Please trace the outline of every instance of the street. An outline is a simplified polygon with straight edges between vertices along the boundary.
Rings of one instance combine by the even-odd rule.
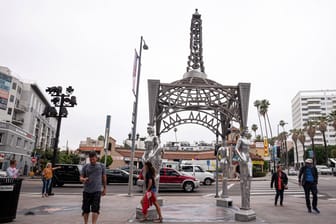
[[[320,199],[336,200],[336,177],[329,175],[320,175],[318,187]],[[211,185],[202,185],[192,193],[187,193],[182,190],[165,190],[160,191],[160,196],[202,196],[215,197],[216,187],[215,182]],[[251,188],[251,197],[257,196],[274,195],[274,189],[270,189],[270,177],[268,176],[262,179],[252,181]],[[39,179],[25,179],[22,184],[21,193],[36,194],[40,194],[42,183]],[[69,184],[62,187],[54,187],[52,191],[56,194],[71,195],[80,195],[82,191],[82,184]],[[289,176],[289,189],[285,191],[285,195],[291,195],[297,197],[304,197],[303,188],[298,186],[296,176]],[[109,184],[107,187],[107,195],[124,195],[128,193],[128,184]],[[240,186],[239,181],[231,181],[228,183],[229,195],[234,196],[240,196]],[[137,186],[133,186],[133,195],[141,195],[141,192]],[[220,195],[222,186],[219,182],[219,195]]]

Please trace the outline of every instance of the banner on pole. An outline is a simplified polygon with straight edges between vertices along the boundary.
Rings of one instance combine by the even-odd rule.
[[[138,62],[138,54],[135,48],[134,62],[133,67],[133,75],[132,73],[133,79],[133,84],[132,89],[134,96],[136,93],[136,84],[137,78]]]

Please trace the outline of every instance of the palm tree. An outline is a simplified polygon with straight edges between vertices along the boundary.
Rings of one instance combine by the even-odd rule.
[[[259,112],[261,102],[258,100],[257,99],[254,103],[254,105],[257,109],[257,111],[260,127],[261,132],[261,136],[262,140],[264,138],[262,126],[260,116],[260,110]]]
[[[298,138],[303,147],[303,161],[305,161],[305,143],[306,137],[303,129],[298,129]]]
[[[261,135],[258,135],[255,137],[255,141],[258,142],[262,142],[263,141]]]
[[[327,150],[327,145],[326,141],[325,132],[327,131],[327,127],[328,123],[327,122],[327,118],[324,116],[323,116],[319,118],[318,123],[318,129],[322,134],[323,139],[324,143],[324,149],[326,156],[326,164],[328,164],[329,159],[329,155],[327,154],[329,154]]]
[[[260,115],[264,118],[265,127],[266,137],[268,140],[268,133],[266,120],[266,116],[268,108],[268,105],[264,103],[265,104],[260,103],[259,110]]]
[[[328,116],[328,121],[332,123],[331,124],[336,132],[336,110],[332,111]]]
[[[287,123],[282,120],[280,120],[279,124],[282,128],[283,130],[282,135],[283,133],[283,139],[285,147],[286,159],[286,168],[288,168],[288,156],[287,141],[287,132],[285,132],[285,128],[284,127]]]
[[[273,136],[272,134],[272,130],[268,114],[268,109],[270,105],[269,101],[265,99],[264,98],[261,102],[260,107],[260,113],[264,116],[265,122],[265,128],[267,132],[266,122],[266,118],[268,123],[270,134],[270,138],[274,137]]]
[[[256,137],[256,132],[258,128],[257,124],[252,124],[251,130],[252,129],[253,130],[255,134],[255,139]]]
[[[312,120],[308,120],[304,125],[306,127],[307,133],[311,140],[312,144],[312,148],[314,156],[313,157],[314,164],[316,164],[316,154],[315,150],[314,139],[316,132],[316,128],[315,124],[316,122]]]
[[[297,142],[299,134],[298,130],[297,129],[293,129],[289,131],[292,133],[292,139],[294,143],[296,152],[296,161],[297,165],[296,165],[298,169],[299,160],[298,159],[298,153]]]

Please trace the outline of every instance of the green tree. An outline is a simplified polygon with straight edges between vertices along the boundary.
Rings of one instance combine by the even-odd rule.
[[[316,163],[316,157],[315,159],[316,155],[314,139],[316,132],[316,122],[312,120],[308,120],[304,125],[308,135],[310,137],[312,145],[313,155],[314,153],[313,159],[315,165]]]
[[[108,155],[110,156],[107,156],[106,163],[106,167],[108,167],[113,163],[113,159],[112,156]],[[100,159],[101,164],[102,163],[106,162],[105,161],[105,155],[101,157],[103,158]]]
[[[99,135],[97,139],[100,141],[104,141],[105,139],[106,138],[102,135]]]
[[[257,124],[252,124],[251,130],[252,129],[255,135],[255,139],[256,137],[256,132],[258,128]]]
[[[67,151],[60,151],[58,154],[58,163],[63,164],[79,164],[80,160],[79,156],[75,154],[71,153],[67,153]]]
[[[327,144],[326,140],[325,133],[327,130],[328,123],[327,122],[327,118],[324,116],[323,116],[319,118],[317,122],[318,122],[318,129],[322,134],[324,145],[326,161],[326,165],[328,162],[329,158],[327,150]]]
[[[303,147],[303,161],[305,161],[306,155],[305,147],[305,143],[306,137],[303,129],[298,129],[298,138]]]
[[[290,131],[291,135],[292,133],[292,139],[294,143],[296,155],[296,167],[299,168],[299,164],[298,153],[297,143],[299,134],[298,129],[293,129],[291,130]]]
[[[269,117],[268,115],[268,111],[270,104],[270,102],[268,100],[264,99],[262,100],[261,101],[260,108],[261,116],[262,114],[265,120],[265,126],[266,132],[267,134],[267,129],[266,120],[267,118],[267,121],[270,133],[270,138],[273,138],[272,130]]]
[[[328,121],[330,122],[336,132],[336,110],[332,111],[328,116]]]

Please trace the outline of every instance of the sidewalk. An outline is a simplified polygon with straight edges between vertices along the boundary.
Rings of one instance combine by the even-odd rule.
[[[20,197],[19,205],[16,219],[11,223],[16,224],[49,223],[52,224],[75,224],[84,223],[81,214],[81,195],[57,195],[46,198],[42,198],[36,194],[26,194],[22,193]],[[336,213],[336,201],[328,200],[319,200],[318,204],[322,214],[308,213],[305,205],[305,201],[303,197],[285,196],[284,207],[272,205],[274,204],[273,196],[255,196],[251,198],[251,205],[257,216],[257,220],[251,223],[302,223],[306,224],[313,223],[321,223],[328,224],[335,223]],[[240,202],[240,196],[231,197],[233,200],[233,207],[229,209],[216,206],[216,200],[212,197],[199,197],[190,195],[185,197],[169,196],[162,197],[163,201],[162,211],[164,218],[164,223],[241,223],[234,220],[234,213],[238,209]],[[135,218],[136,208],[140,200],[140,196],[115,195],[102,197],[101,210],[101,214],[98,220],[98,224],[125,223],[140,223]]]

